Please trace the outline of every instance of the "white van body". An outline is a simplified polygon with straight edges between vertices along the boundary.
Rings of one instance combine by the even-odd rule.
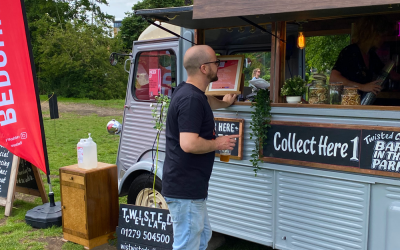
[[[251,106],[234,105],[228,108],[216,110],[213,117],[237,118],[244,119],[244,145],[243,160],[232,160],[228,163],[221,162],[216,157],[210,182],[207,206],[213,231],[218,232],[279,249],[285,249],[376,250],[400,250],[400,180],[391,178],[281,164],[263,163],[256,178],[250,160],[254,143],[250,138]],[[119,177],[119,196],[129,195],[130,188],[134,188],[136,179],[141,175],[149,173],[152,168],[152,152],[156,131],[153,127],[151,112],[150,101],[138,101],[134,95],[134,84],[136,77],[138,56],[141,52],[167,50],[172,51],[176,56],[176,80],[178,84],[186,79],[187,75],[182,65],[182,60],[186,50],[193,45],[189,42],[166,33],[161,35],[151,27],[144,32],[140,40],[134,42],[127,91],[122,133],[119,146],[117,161]],[[351,109],[303,108],[273,107],[271,111],[273,121],[292,121],[314,123],[344,124],[400,127],[400,114],[396,111],[360,110]],[[222,37],[213,35],[220,31],[211,30],[207,36],[212,47],[220,54],[232,54],[238,51],[270,50],[269,40],[264,40],[264,44],[246,44],[232,43],[223,47],[212,42]],[[296,50],[289,62],[295,75],[304,73],[304,52]],[[160,148],[157,176],[161,181],[165,147],[165,134],[161,133],[159,150]],[[179,28],[179,35],[194,42],[194,30]]]

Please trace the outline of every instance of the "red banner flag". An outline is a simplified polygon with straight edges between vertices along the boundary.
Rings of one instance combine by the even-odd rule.
[[[12,153],[28,161],[49,175],[46,167],[47,157],[47,152],[45,146],[44,133],[39,99],[37,93],[38,90],[29,41],[25,10],[22,4],[23,0],[1,0],[0,15],[0,144],[6,148]]]

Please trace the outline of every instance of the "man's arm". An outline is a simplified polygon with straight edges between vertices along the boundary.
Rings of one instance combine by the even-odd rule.
[[[187,153],[198,154],[203,154],[211,152],[218,150],[228,149],[233,150],[236,142],[234,138],[238,138],[240,136],[238,135],[222,136],[218,137],[214,140],[206,140],[198,135],[200,134],[184,132],[180,132],[180,145],[183,151]]]
[[[207,96],[208,100],[208,102],[212,110],[229,107],[231,105],[235,102],[237,95],[235,94],[226,94],[223,99],[224,100],[220,100],[213,96]]]

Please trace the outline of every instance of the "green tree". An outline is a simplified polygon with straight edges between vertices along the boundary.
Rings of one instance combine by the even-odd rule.
[[[315,68],[320,72],[324,72],[327,70],[331,70],[334,65],[341,50],[345,47],[350,44],[350,35],[334,35],[330,36],[326,36],[306,37],[306,60],[307,72],[309,72],[311,68]]]
[[[34,60],[38,78],[40,93],[45,94],[54,92],[61,96],[72,97],[86,97],[94,99],[100,99],[123,98],[125,95],[127,75],[124,71],[122,65],[112,67],[108,61],[109,54],[113,51],[123,50],[121,40],[111,38],[111,26],[112,16],[103,13],[100,9],[100,4],[108,4],[106,0],[25,0],[28,22],[33,50]]]
[[[111,51],[117,51],[122,49],[122,44],[119,39],[114,39],[105,34],[102,28],[88,25],[80,25],[67,22],[63,28],[56,26],[50,26],[44,37],[38,37],[38,46],[40,55],[39,62],[42,69],[38,72],[39,82],[39,86],[42,93],[47,93],[54,92],[61,96],[72,97],[84,97],[94,99],[114,99],[125,97],[127,74],[124,72],[122,64],[114,68],[109,64],[108,57]]]
[[[150,24],[140,16],[134,14],[135,11],[141,9],[165,8],[168,7],[176,7],[183,6],[190,3],[190,1],[184,0],[142,0],[134,5],[132,8],[133,12],[128,12],[124,14],[128,15],[122,20],[122,25],[119,32],[123,41],[124,47],[127,50],[131,50],[132,48],[133,41],[137,40],[140,35]]]
[[[113,17],[100,11],[100,4],[108,4],[107,0],[76,0],[72,2],[65,0],[24,0],[27,16],[33,50],[34,58],[38,57],[37,48],[37,37],[42,36],[49,27],[50,26],[62,26],[71,21],[77,22],[79,24],[88,24],[93,15],[94,20],[102,26],[107,26],[111,24]]]

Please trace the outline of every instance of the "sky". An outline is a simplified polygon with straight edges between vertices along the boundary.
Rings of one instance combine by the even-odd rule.
[[[140,0],[108,0],[109,5],[107,6],[103,4],[102,6],[101,4],[101,10],[106,13],[115,16],[115,20],[117,21],[121,21],[124,17],[125,16],[125,12],[132,11],[132,6],[138,2]]]

